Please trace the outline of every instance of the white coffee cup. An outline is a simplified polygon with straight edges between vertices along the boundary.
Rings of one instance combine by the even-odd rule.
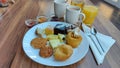
[[[85,19],[85,14],[81,12],[81,9],[79,7],[75,6],[67,6],[66,10],[66,14],[65,18],[67,23],[76,24],[78,21],[81,22]]]
[[[67,5],[68,5],[65,0],[55,0],[54,3],[54,10],[55,16],[59,18],[64,17],[66,10]]]

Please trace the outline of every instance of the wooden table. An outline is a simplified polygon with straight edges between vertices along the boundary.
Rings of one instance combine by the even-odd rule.
[[[35,62],[28,58],[24,52],[22,46],[22,40],[24,35],[28,29],[24,23],[26,19],[31,19],[29,18],[35,19],[37,15],[42,15],[51,16],[49,15],[53,14],[53,0],[16,0],[16,2],[13,6],[9,7],[8,11],[6,13],[0,21],[0,68],[58,68],[56,67],[51,67],[42,65]],[[86,56],[83,60],[71,65],[63,67],[59,67],[62,68],[120,68],[120,32],[109,20],[105,19],[105,18],[99,10],[99,13],[95,21],[94,25],[98,31],[104,34],[112,36],[115,40],[116,38],[116,43],[112,47],[107,54],[104,61],[102,65],[98,66],[95,61],[92,53],[90,49],[89,50]],[[88,0],[86,0],[86,4],[93,4]]]

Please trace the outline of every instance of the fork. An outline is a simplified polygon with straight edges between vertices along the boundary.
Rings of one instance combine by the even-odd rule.
[[[92,38],[91,29],[92,28],[87,27],[87,26],[83,28],[83,25],[82,28],[84,32],[85,33],[89,36],[88,37],[92,40],[95,45],[95,46],[100,54],[102,55],[102,53],[95,42],[96,41]],[[82,22],[82,24],[83,24],[83,23]]]
[[[95,37],[98,42],[98,43],[100,46],[103,52],[105,52],[97,36],[96,37],[97,33],[97,30],[94,28],[92,28],[92,32],[91,32]]]

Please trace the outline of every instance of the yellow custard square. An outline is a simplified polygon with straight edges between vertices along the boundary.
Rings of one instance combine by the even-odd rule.
[[[59,44],[60,46],[60,40],[58,39],[53,39],[49,41],[51,46],[53,49],[57,47]]]
[[[54,39],[58,39],[58,35],[47,35],[47,39],[50,40]]]
[[[65,35],[63,34],[58,34],[58,38],[60,39],[60,42],[63,42],[63,38],[65,38]]]

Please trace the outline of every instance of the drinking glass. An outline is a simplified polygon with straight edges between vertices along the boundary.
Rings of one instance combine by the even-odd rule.
[[[84,0],[72,0],[71,3],[71,5],[77,6],[81,8],[82,10],[84,5]]]
[[[98,8],[95,6],[94,6],[87,5],[83,7],[83,13],[84,13],[86,17],[84,21],[83,21],[87,26],[92,27],[92,25],[98,13]]]

